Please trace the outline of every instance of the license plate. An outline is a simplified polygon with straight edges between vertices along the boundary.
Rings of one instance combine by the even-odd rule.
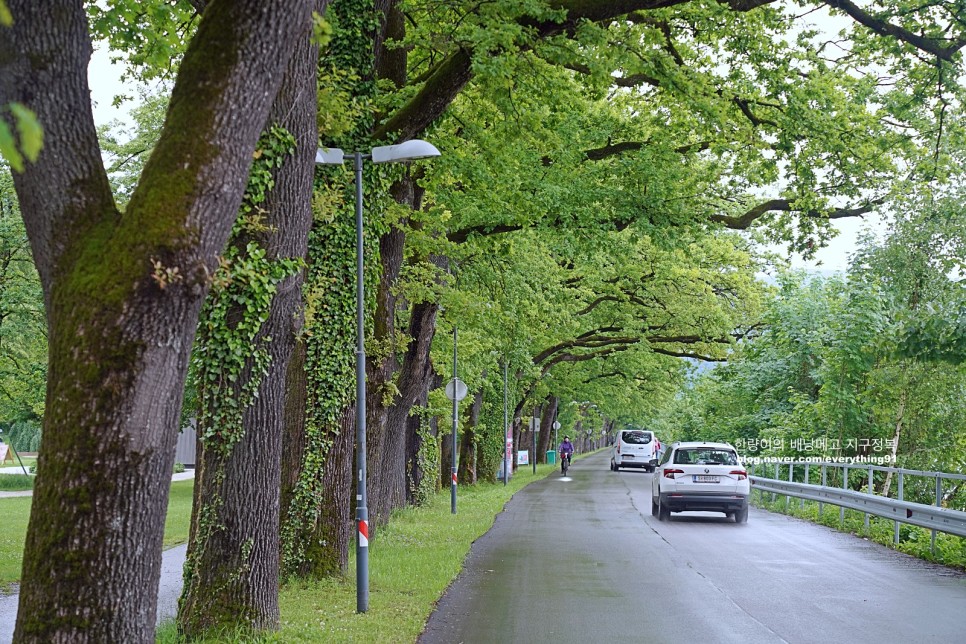
[[[720,483],[720,477],[716,475],[693,475],[693,483]]]

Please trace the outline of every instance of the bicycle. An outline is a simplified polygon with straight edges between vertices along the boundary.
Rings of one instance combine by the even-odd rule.
[[[567,476],[568,471],[570,466],[570,462],[571,456],[568,454],[563,454],[561,460],[561,464],[562,476]]]

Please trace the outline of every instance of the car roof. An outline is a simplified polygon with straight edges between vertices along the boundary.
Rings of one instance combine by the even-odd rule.
[[[706,447],[722,449],[729,449],[734,451],[738,451],[731,444],[718,442],[686,441],[688,442],[677,442],[672,445],[672,449],[683,448],[689,448]]]
[[[640,428],[634,429],[636,428],[630,428],[626,429],[618,430],[622,433],[635,432],[641,432],[652,433],[653,435],[653,431],[651,430]]]

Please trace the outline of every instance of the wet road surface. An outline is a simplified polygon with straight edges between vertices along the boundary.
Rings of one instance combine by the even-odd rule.
[[[808,642],[966,642],[966,575],[895,552],[877,544],[793,518],[752,509],[748,524],[739,525],[715,513],[681,513],[662,523],[650,514],[650,474],[634,471],[610,472],[606,451],[574,462],[569,482],[554,474],[517,492],[488,533],[474,544],[464,571],[441,600],[418,643],[427,644],[510,642]]]

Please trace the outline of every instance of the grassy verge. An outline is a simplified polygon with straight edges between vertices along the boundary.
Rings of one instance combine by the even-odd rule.
[[[28,497],[0,498],[0,557],[0,589],[6,588],[20,579],[22,556],[32,499]],[[168,547],[187,541],[191,507],[193,481],[187,480],[172,483],[165,530],[164,545]],[[0,475],[0,478],[11,477],[16,475]]]
[[[19,580],[22,566],[22,554],[32,498],[28,497],[16,497],[0,499],[0,558],[0,590],[7,588],[11,583]]]
[[[791,498],[786,503],[786,497],[779,496],[772,502],[771,493],[759,493],[752,494],[754,506],[774,512],[790,515],[871,540],[904,553],[923,559],[966,571],[966,539],[937,531],[934,548],[930,529],[900,523],[898,546],[894,540],[894,521],[870,515],[868,529],[865,525],[865,513],[845,508],[843,520],[839,506],[825,503],[821,514],[817,502]]]
[[[451,513],[449,489],[442,491],[426,507],[405,509],[394,514],[388,525],[378,531],[370,543],[370,610],[364,614],[356,614],[355,558],[353,549],[346,578],[314,582],[295,582],[284,585],[280,597],[282,626],[279,632],[254,636],[239,633],[222,633],[210,642],[322,642],[335,644],[364,642],[385,643],[415,642],[438,599],[458,574],[473,542],[488,530],[512,494],[526,485],[558,470],[556,466],[539,465],[535,476],[531,466],[521,468],[505,488],[501,483],[458,488],[457,515]],[[165,644],[179,642],[174,625],[169,623],[159,630],[158,640]]]
[[[22,474],[0,474],[0,491],[23,491],[32,489],[34,477]]]

